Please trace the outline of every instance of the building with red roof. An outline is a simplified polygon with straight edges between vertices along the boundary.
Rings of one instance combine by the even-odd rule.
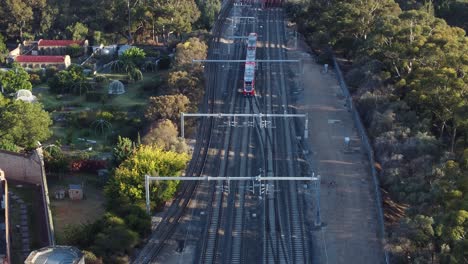
[[[88,44],[88,40],[48,40],[40,39],[37,43],[38,54],[41,55],[66,55],[67,53],[67,48],[72,45],[77,45],[83,48],[83,53],[85,53],[89,45]]]
[[[37,55],[39,56],[29,55],[21,55],[14,57],[14,61],[21,65],[22,67],[27,68],[45,68],[50,66],[54,66],[60,69],[64,69],[68,67],[71,63],[70,56],[66,55],[62,56],[45,56]]]

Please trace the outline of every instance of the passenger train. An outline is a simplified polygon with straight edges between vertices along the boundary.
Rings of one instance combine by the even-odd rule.
[[[256,57],[257,37],[257,33],[250,33],[247,40],[247,49],[245,66],[244,75],[244,82],[243,92],[242,92],[244,96],[255,96],[255,79]]]

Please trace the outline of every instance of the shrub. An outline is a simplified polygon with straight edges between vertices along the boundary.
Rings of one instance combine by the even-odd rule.
[[[94,81],[97,83],[104,83],[108,81],[108,78],[105,76],[101,75],[97,75],[94,77]]]
[[[90,264],[103,264],[103,262],[101,258],[96,257],[96,256],[93,252],[84,250],[82,252],[84,255],[85,259],[85,263]]]
[[[40,84],[42,82],[41,77],[37,74],[33,73],[29,75],[31,84],[36,85]]]
[[[47,79],[53,77],[58,71],[56,67],[54,66],[50,66],[46,68],[45,72],[45,76]]]
[[[67,54],[71,56],[69,57],[75,58],[81,56],[83,54],[83,50],[81,46],[77,44],[71,44],[71,45],[67,47]]]
[[[84,172],[95,173],[99,170],[101,169],[105,169],[107,166],[107,162],[104,160],[76,160],[71,162],[70,166],[70,170],[73,172]]]
[[[97,118],[103,119],[108,121],[112,121],[114,118],[114,114],[110,112],[105,111],[101,111],[97,113]]]

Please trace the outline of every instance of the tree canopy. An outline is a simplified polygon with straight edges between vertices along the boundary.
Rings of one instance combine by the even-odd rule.
[[[43,38],[65,38],[82,39],[86,36],[98,44],[102,42],[143,42],[150,39],[155,40],[160,36],[167,38],[170,33],[179,36],[184,33],[188,33],[192,31],[194,23],[200,18],[200,5],[207,14],[205,21],[209,21],[214,16],[214,12],[217,8],[215,3],[197,3],[193,0],[184,0],[180,1],[170,0],[159,1],[153,0],[144,1],[130,0],[83,0],[79,1],[65,0],[1,0],[0,19],[0,32],[7,35],[11,39],[34,39],[39,36]],[[128,16],[130,12],[130,21]]]
[[[21,67],[16,64],[13,64],[13,68],[5,72],[0,72],[0,83],[2,87],[3,92],[6,94],[14,93],[19,90],[23,89],[28,90],[32,90],[32,85],[30,82],[30,77],[28,73]]]
[[[451,5],[454,1],[435,1],[434,5],[428,1],[397,1],[404,4],[402,10],[393,0],[377,1],[346,1],[340,0],[326,1],[316,0],[308,2],[289,3],[288,10],[311,45],[318,51],[333,49],[336,54],[353,63],[344,74],[349,87],[354,92],[353,98],[371,137],[377,160],[382,168],[380,175],[382,187],[389,191],[391,199],[411,206],[394,222],[388,222],[389,244],[394,261],[404,263],[409,257],[416,263],[466,263],[466,237],[468,229],[466,214],[468,194],[468,80],[468,39],[464,30],[449,25],[442,19],[436,16],[444,5]],[[385,214],[391,214],[391,207]]]
[[[182,154],[170,151],[165,151],[155,146],[150,146],[140,145],[137,150],[116,169],[115,174],[111,179],[109,183],[106,187],[106,192],[109,197],[115,197],[126,198],[131,201],[136,201],[143,200],[145,196],[144,179],[145,175],[179,176],[185,168],[188,159],[188,155],[183,153]],[[165,201],[173,197],[179,181],[165,181],[156,183],[151,186],[151,194],[152,200],[158,203]]]
[[[146,110],[145,117],[149,120],[153,121],[163,119],[169,119],[173,121],[179,120],[180,114],[181,112],[185,112],[189,109],[189,105],[190,101],[187,97],[181,94],[174,95],[169,95],[153,97],[150,97],[150,101],[148,106]]]
[[[52,120],[50,118],[48,113],[42,109],[42,105],[37,103],[27,103],[20,100],[13,101],[2,99],[0,99],[1,102],[0,107],[0,139],[2,145],[17,146],[28,149],[38,147],[38,142],[42,142],[48,139],[52,134],[49,128],[52,124]]]

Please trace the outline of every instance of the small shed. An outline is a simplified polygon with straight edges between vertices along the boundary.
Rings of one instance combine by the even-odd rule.
[[[69,187],[69,198],[72,200],[82,200],[83,198],[83,190],[81,185],[77,184],[70,184]]]

